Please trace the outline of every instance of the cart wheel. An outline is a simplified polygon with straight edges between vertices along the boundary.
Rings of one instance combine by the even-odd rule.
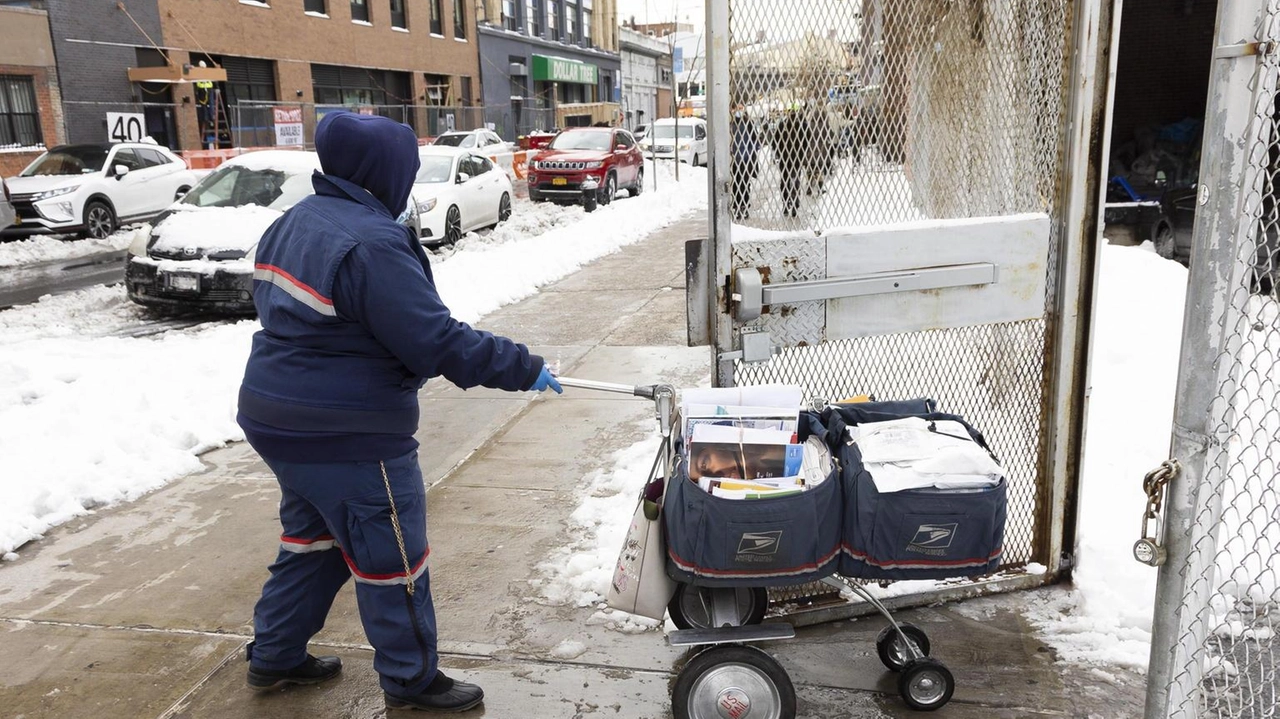
[[[901,635],[891,625],[884,628],[877,637],[876,646],[878,654],[885,667],[894,672],[901,672],[909,661],[916,658],[916,654],[903,644]],[[930,653],[930,642],[925,632],[913,624],[902,622],[898,626],[921,655],[927,657]]]
[[[796,716],[796,697],[794,687],[787,673],[777,661],[761,650],[745,645],[724,645],[703,651],[692,659],[677,677],[673,690],[673,712],[676,719],[792,719]]]
[[[926,657],[908,661],[898,678],[899,693],[907,704],[913,709],[920,711],[933,711],[947,704],[953,694],[955,686],[953,675],[943,664],[935,659]]]
[[[768,603],[767,589],[760,587],[696,587],[680,582],[667,608],[672,621],[679,629],[703,629],[712,628],[712,609],[714,595],[718,592],[731,592],[735,594],[737,610],[737,623],[733,626],[742,626],[758,624],[762,622]]]

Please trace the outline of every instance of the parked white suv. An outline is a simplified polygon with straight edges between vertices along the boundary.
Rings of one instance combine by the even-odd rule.
[[[137,143],[104,144],[62,145],[48,150],[15,177],[7,180],[18,221],[1,233],[5,237],[51,234],[77,233],[94,238],[103,238],[113,233],[124,223],[146,220],[162,211],[196,184],[197,180],[184,161],[165,148],[155,144]]]
[[[678,121],[671,118],[660,119],[650,124],[647,133],[639,143],[643,154],[647,157],[654,157],[658,159],[671,159],[677,157],[683,162],[693,165],[705,165],[709,157],[707,143],[708,134],[706,121],[702,119],[681,117]]]

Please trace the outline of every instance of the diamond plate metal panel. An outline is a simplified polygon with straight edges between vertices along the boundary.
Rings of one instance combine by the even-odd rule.
[[[822,279],[826,277],[826,240],[810,235],[733,242],[733,267],[751,267],[760,270],[764,284]],[[825,340],[826,303],[821,301],[769,306],[761,317],[743,325],[747,327],[767,329],[773,345],[792,346],[817,345]]]

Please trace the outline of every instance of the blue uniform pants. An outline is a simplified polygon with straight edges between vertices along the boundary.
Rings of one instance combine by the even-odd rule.
[[[374,667],[386,692],[405,697],[423,692],[435,676],[437,668],[437,634],[427,566],[426,505],[425,489],[416,451],[387,461],[308,464],[265,459],[278,478],[282,494],[280,517],[282,527],[281,548],[253,614],[255,639],[249,650],[251,666],[262,669],[291,669],[306,660],[308,640],[322,628],[336,594],[349,577],[354,577],[359,611],[366,636],[375,650]],[[404,543],[403,556],[394,529],[384,467],[394,501]],[[406,589],[410,581],[414,590],[411,596]]]

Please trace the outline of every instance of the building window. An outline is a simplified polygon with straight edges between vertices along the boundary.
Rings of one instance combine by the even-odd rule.
[[[390,4],[391,24],[393,28],[407,29],[407,21],[405,9],[405,0],[390,0]]]
[[[327,0],[304,0],[304,12],[324,15],[328,15]]]
[[[432,74],[424,74],[426,105],[431,106],[443,106],[448,105],[451,99],[450,86],[450,77],[446,75]]]
[[[559,0],[549,0],[547,7],[548,40],[559,41],[561,38],[561,34],[559,18]]]
[[[442,0],[429,0],[431,12],[430,21],[430,32],[433,34],[443,36],[442,15]]]
[[[366,23],[370,22],[367,0],[350,0],[351,13],[353,22],[362,22]]]
[[[472,104],[472,85],[470,76],[462,76],[460,79],[460,83],[461,105],[468,106]]]
[[[453,0],[454,26],[454,38],[466,40],[466,22],[464,10],[465,6],[464,0]]]
[[[414,127],[413,112],[407,108],[413,104],[410,75],[404,72],[312,64],[311,68],[314,94],[317,105],[356,107],[362,112],[376,113]]]
[[[43,144],[38,110],[35,97],[33,79],[29,76],[8,76],[0,75],[0,147],[24,147],[39,146]]]
[[[528,88],[527,84],[528,74],[518,74],[514,69],[510,75],[510,95],[513,99],[514,97],[524,98],[528,96]],[[508,56],[509,68],[524,67],[527,73],[527,61],[525,57],[521,56]]]
[[[541,0],[526,0],[526,24],[528,34],[532,37],[541,37],[543,28],[542,25],[542,5]]]
[[[517,4],[516,0],[503,0],[502,5],[502,25],[506,30],[517,31],[521,28],[517,14]]]
[[[592,27],[592,0],[582,0],[582,45],[589,48],[593,46],[591,37]]]
[[[565,8],[565,38],[568,43],[575,43],[578,41],[577,30],[577,5],[575,0],[567,0]]]

